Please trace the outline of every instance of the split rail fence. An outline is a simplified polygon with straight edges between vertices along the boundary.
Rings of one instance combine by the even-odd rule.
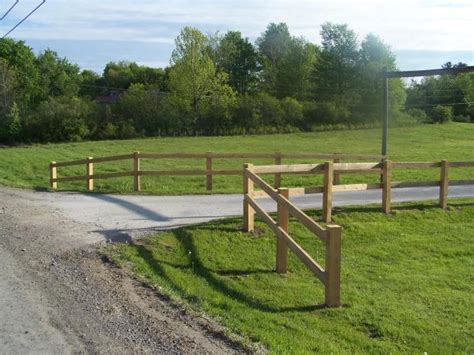
[[[449,180],[449,172],[450,168],[474,167],[474,162],[449,162],[445,160],[438,162],[393,162],[385,159],[382,163],[339,163],[327,162],[323,164],[311,164],[270,166],[255,166],[251,164],[245,164],[243,171],[243,191],[244,197],[243,208],[244,230],[248,232],[254,231],[255,213],[277,236],[276,261],[276,272],[281,273],[287,273],[287,266],[288,248],[292,250],[296,255],[314,274],[325,285],[325,305],[329,307],[340,307],[341,238],[342,232],[340,226],[329,224],[324,228],[292,203],[289,199],[290,195],[298,195],[312,193],[323,193],[323,221],[330,224],[332,217],[332,194],[336,191],[355,191],[375,189],[382,189],[382,205],[384,213],[391,213],[391,194],[392,188],[436,186],[440,186],[439,203],[440,208],[447,209],[448,187],[452,186],[474,184],[474,180]],[[305,226],[325,244],[325,270],[288,234],[289,214]],[[261,178],[259,174],[324,174],[324,186],[320,187],[300,188],[274,188]],[[436,169],[440,169],[440,180],[424,182],[392,182],[392,173],[394,169]],[[368,184],[334,185],[334,175],[343,173],[362,174],[373,173],[382,175],[382,183]],[[258,203],[258,198],[270,196],[277,204],[277,222]],[[256,192],[255,187],[261,189]]]
[[[257,168],[248,163],[244,167],[244,230],[251,233],[254,229],[255,213],[268,225],[277,236],[276,269],[278,273],[287,273],[288,248],[292,251],[314,274],[325,286],[325,305],[329,307],[340,307],[340,281],[341,259],[341,227],[334,225],[328,225],[324,228],[289,201],[289,189],[280,187],[276,190],[256,174]],[[289,214],[305,226],[325,244],[325,270],[288,234]],[[255,185],[278,203],[278,219],[276,222],[257,202],[254,195]]]
[[[474,168],[474,162],[449,162],[445,160],[438,162],[393,162],[387,159],[382,162],[364,163],[340,163],[328,162],[320,164],[280,165],[255,166],[253,172],[257,174],[287,174],[324,175],[324,181],[322,186],[289,189],[290,196],[317,193],[323,193],[323,220],[327,223],[331,222],[332,216],[332,201],[334,192],[382,189],[382,208],[385,213],[390,213],[391,205],[392,189],[398,188],[439,186],[439,208],[447,209],[448,191],[449,186],[474,185],[474,180],[449,180],[449,171],[453,168]],[[440,179],[436,181],[392,182],[392,172],[401,169],[440,169]],[[381,176],[382,183],[337,185],[333,182],[335,174],[376,174]],[[264,197],[268,194],[267,190],[253,192],[255,198]],[[277,189],[272,189],[276,193]]]
[[[307,153],[283,153],[279,152],[271,153],[217,153],[213,152],[201,153],[145,153],[135,152],[131,154],[94,158],[89,156],[85,159],[63,162],[50,162],[50,187],[54,190],[58,188],[58,182],[86,181],[86,186],[88,191],[94,191],[94,180],[99,179],[105,179],[123,177],[132,177],[134,189],[137,192],[141,190],[141,176],[206,176],[206,190],[210,192],[213,190],[213,177],[227,175],[242,176],[242,172],[240,163],[238,169],[214,169],[213,167],[215,160],[229,159],[233,160],[242,159],[272,159],[275,165],[281,165],[283,159],[304,160],[302,159],[323,160],[330,160],[336,163],[343,161],[377,160],[382,161],[384,156],[375,155],[338,154],[340,153],[329,154]],[[148,171],[141,170],[141,162],[145,159],[203,159],[205,169]],[[131,160],[131,166],[132,170],[127,171],[94,174],[94,164],[125,160]],[[58,168],[67,167],[72,166],[85,166],[84,175],[58,177]],[[281,173],[274,173],[274,187],[277,188],[281,186]],[[339,184],[339,175],[335,173],[334,180],[334,184]]]

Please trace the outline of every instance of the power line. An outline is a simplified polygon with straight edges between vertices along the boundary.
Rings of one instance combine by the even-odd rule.
[[[35,12],[46,2],[46,0],[42,0],[42,2],[37,6],[27,15],[11,29],[1,38],[4,39],[17,28],[24,22]]]
[[[8,9],[0,19],[0,21],[4,19],[17,5],[19,2],[19,0],[16,0],[14,4]]]

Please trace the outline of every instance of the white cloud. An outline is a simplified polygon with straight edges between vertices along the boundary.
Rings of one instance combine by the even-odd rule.
[[[184,25],[194,25],[207,32],[219,30],[238,29],[253,40],[263,31],[269,22],[287,22],[293,34],[302,35],[312,41],[319,42],[319,29],[321,24],[327,21],[348,23],[361,37],[370,32],[376,33],[395,49],[466,50],[474,50],[474,27],[472,21],[474,10],[471,0],[444,1],[430,0],[405,0],[391,1],[369,0],[354,1],[346,0],[276,0],[272,1],[254,0],[229,1],[191,0],[166,1],[160,0],[143,0],[139,2],[120,0],[47,0],[45,5],[14,33],[14,37],[26,39],[113,40],[171,43]],[[6,21],[0,22],[0,29],[6,32],[15,22],[39,3],[39,0],[22,0]],[[2,2],[2,9],[8,8],[10,4]]]

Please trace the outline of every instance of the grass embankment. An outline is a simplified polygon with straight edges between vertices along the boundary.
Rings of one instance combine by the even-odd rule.
[[[380,213],[378,207],[345,208],[335,213],[335,222],[343,226],[342,295],[343,308],[337,309],[325,309],[318,306],[324,299],[323,285],[290,253],[288,274],[284,276],[274,273],[275,237],[265,225],[257,223],[259,234],[252,235],[241,232],[241,220],[237,219],[170,231],[141,240],[135,245],[115,245],[104,251],[118,264],[127,268],[147,283],[159,287],[162,292],[186,301],[191,307],[213,316],[230,329],[266,346],[274,353],[367,353],[470,353],[474,351],[473,332],[474,306],[473,302],[474,282],[474,199],[453,201],[448,212],[435,208],[430,203],[418,205],[413,204],[398,206],[390,217]],[[324,262],[322,244],[294,220],[290,224],[290,233],[317,261]]]
[[[47,188],[49,177],[48,165],[50,161],[62,161],[82,159],[88,156],[93,157],[133,153],[133,151],[150,152],[196,152],[203,153],[207,151],[224,152],[272,152],[276,151],[301,153],[308,152],[324,153],[339,152],[359,154],[378,154],[380,150],[380,128],[370,130],[358,130],[259,136],[166,138],[39,145],[6,149],[0,149],[0,184],[17,187],[36,188]],[[390,158],[397,161],[474,160],[474,124],[451,123],[444,125],[425,125],[403,128],[395,128],[390,131]],[[170,194],[205,193],[205,176],[199,177],[142,177],[142,188],[144,193]],[[170,160],[142,160],[142,170],[168,170],[198,168],[205,169],[204,159]],[[133,188],[131,177],[95,181],[96,192],[112,193],[131,193]],[[436,170],[399,171],[394,174],[394,181],[437,180],[440,172]],[[214,192],[218,193],[241,192],[241,177],[215,177]],[[314,186],[320,184],[321,177],[284,176],[283,184],[289,187]],[[131,170],[131,161],[95,164],[95,173]],[[235,169],[241,167],[245,160],[215,160],[214,169]],[[344,176],[342,183],[377,182],[378,176]],[[85,166],[78,167],[59,168],[59,176],[85,174]],[[467,179],[472,177],[472,169],[456,169],[451,172],[451,178]],[[85,190],[85,182],[59,183],[59,189]],[[249,161],[256,164],[268,164],[273,162],[262,160]],[[300,160],[292,162],[305,163],[314,163],[313,159],[305,162]]]

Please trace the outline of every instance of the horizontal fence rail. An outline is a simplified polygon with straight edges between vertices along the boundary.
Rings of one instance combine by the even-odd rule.
[[[377,160],[382,161],[385,157],[378,155],[368,155],[335,153],[331,154],[311,153],[284,153],[280,152],[270,153],[218,153],[214,152],[198,153],[145,153],[135,152],[131,154],[95,158],[91,157],[84,159],[65,162],[50,162],[50,187],[54,190],[58,188],[58,182],[86,181],[88,191],[94,191],[94,179],[105,179],[121,177],[133,177],[134,188],[137,192],[141,190],[141,176],[206,176],[206,190],[210,192],[213,188],[213,176],[242,176],[242,169],[213,169],[213,163],[215,159],[272,159],[275,165],[271,165],[269,169],[274,176],[274,189],[281,186],[281,173],[309,173],[305,171],[286,172],[288,165],[281,165],[284,159],[307,159],[324,160],[329,159],[335,162],[339,162],[343,160]],[[140,169],[142,159],[202,159],[206,161],[202,169],[150,171],[145,171]],[[94,164],[118,161],[131,160],[131,171],[94,174]],[[85,166],[85,175],[58,177],[58,168],[76,166]],[[334,177],[334,184],[338,185],[340,177],[337,173]],[[274,170],[275,166],[281,167],[281,171]],[[349,170],[342,173],[350,173]]]
[[[340,307],[340,280],[341,258],[341,226],[329,225],[324,228],[289,201],[289,188],[280,188],[276,190],[257,175],[252,164],[245,164],[244,169],[244,230],[248,232],[254,232],[255,213],[259,216],[266,225],[275,233],[277,238],[276,269],[277,273],[287,273],[288,248],[292,251],[313,273],[325,286],[325,305],[329,307]],[[325,268],[321,267],[288,233],[288,224],[290,215],[306,227],[325,244]],[[277,203],[278,209],[278,221],[276,221],[259,205],[254,197],[254,189],[256,185]]]
[[[380,163],[339,163],[327,162],[323,164],[304,164],[273,166],[269,165],[265,166],[255,166],[252,171],[256,174],[264,174],[279,173],[292,174],[296,173],[301,174],[317,174],[324,175],[324,185],[322,186],[299,188],[289,188],[289,196],[317,193],[323,193],[323,220],[327,223],[331,222],[332,208],[332,192],[356,191],[382,189],[382,205],[384,213],[390,213],[391,209],[391,190],[395,188],[422,187],[440,187],[439,207],[447,209],[448,188],[451,186],[474,185],[474,180],[449,180],[449,170],[453,168],[474,168],[474,162],[448,162],[446,159],[439,162],[393,162],[389,160],[385,160]],[[399,169],[411,169],[415,170],[424,169],[440,169],[440,179],[435,181],[397,182],[392,182],[392,175],[393,171]],[[381,183],[366,184],[362,183],[356,184],[334,185],[334,176],[337,174],[346,174],[344,173],[359,174],[368,174],[372,173],[381,175],[382,179]],[[264,197],[270,194],[268,190],[258,191],[254,191],[254,198]],[[277,189],[273,189],[273,193],[277,193]]]

